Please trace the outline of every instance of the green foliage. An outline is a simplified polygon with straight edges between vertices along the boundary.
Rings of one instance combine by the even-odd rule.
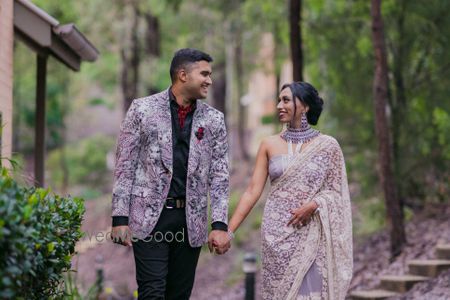
[[[36,76],[34,71],[36,63],[35,55],[31,55],[33,52],[21,43],[16,43],[14,54],[14,85],[13,89],[14,107],[14,126],[13,136],[15,148],[21,152],[30,153],[33,151],[34,144],[35,110],[36,112],[35,95],[35,86]],[[72,72],[59,62],[52,58],[48,59],[48,73],[46,85],[46,124],[48,131],[46,138],[46,146],[51,149],[58,147],[64,142],[63,135],[65,128],[64,118],[68,114],[70,107],[70,102],[67,100]]]
[[[39,7],[44,9],[48,13],[58,20],[62,24],[70,23],[77,19],[79,15],[75,9],[75,2],[69,1],[58,1],[38,0],[34,0],[33,3]]]
[[[420,204],[436,201],[447,201],[448,190],[448,180],[450,164],[448,157],[448,147],[442,146],[442,142],[448,134],[443,123],[450,110],[450,103],[447,98],[450,91],[450,73],[448,67],[450,63],[450,56],[443,49],[450,47],[450,40],[442,37],[449,36],[450,20],[450,3],[445,1],[413,2],[403,0],[389,2],[384,9],[387,31],[387,41],[390,58],[390,68],[392,72],[390,105],[392,109],[392,125],[395,135],[394,156],[396,160],[396,173],[401,197],[405,198],[407,204]]]
[[[63,278],[63,272],[69,270],[71,265],[71,256],[74,252],[75,244],[83,235],[80,229],[82,218],[85,210],[82,198],[64,198],[57,195],[52,195],[50,189],[41,189],[20,187],[8,174],[6,169],[2,169],[0,179],[0,290],[0,298],[27,299],[47,299],[61,297],[58,291]]]
[[[447,160],[450,160],[450,113],[440,108],[435,108],[433,111],[433,124],[437,132],[438,143],[442,148],[443,154]]]
[[[76,300],[93,299],[97,299],[100,293],[99,286],[96,282],[92,284],[85,294],[81,294],[77,286],[77,279],[75,271],[69,270],[64,276],[64,299],[69,300]]]
[[[386,212],[384,203],[382,199],[376,198],[368,198],[363,201],[358,202],[359,209],[358,213],[353,216],[353,231],[356,237],[357,236],[363,237],[371,234],[384,228],[385,224],[386,216]]]
[[[392,137],[394,158],[393,167],[395,171],[400,196],[406,204],[412,207],[420,206],[427,202],[446,198],[442,192],[448,192],[448,179],[450,166],[448,142],[448,117],[450,110],[448,95],[450,91],[449,72],[450,56],[443,49],[450,47],[450,40],[446,38],[450,33],[450,3],[441,1],[415,2],[400,0],[383,1],[382,8],[390,74],[390,125],[394,133]],[[334,127],[327,127],[329,133],[336,137],[344,148],[350,181],[358,183],[361,188],[358,198],[370,198],[381,194],[377,173],[377,146],[374,125],[374,114],[372,96],[372,85],[375,64],[371,36],[370,1],[330,1],[320,0],[305,3],[304,14],[304,33],[306,65],[306,74],[314,84],[318,86],[324,96],[326,113],[321,122],[336,120]]]
[[[290,56],[289,49],[289,39],[288,6],[287,1],[281,0],[248,0],[242,2],[242,20],[245,31],[246,40],[243,45],[244,52],[248,61],[247,68],[252,69],[256,66],[260,66],[261,62],[256,60],[258,56],[254,55],[260,48],[261,34],[269,32],[273,34],[274,40],[274,53],[275,73],[279,74],[283,65]]]
[[[270,115],[265,115],[261,117],[261,124],[265,125],[269,124],[273,124],[277,122],[276,116],[273,114],[268,114]]]
[[[262,203],[257,203],[247,217],[245,221],[241,224],[239,228],[235,234],[235,238],[232,242],[238,246],[241,246],[246,243],[249,238],[251,238],[251,234],[255,234],[255,230],[259,230],[260,229],[263,211],[263,207]],[[236,190],[231,193],[229,203],[229,209],[230,213],[235,212],[241,196],[244,191],[239,190],[239,191]]]
[[[105,106],[111,109],[113,108],[109,102],[102,98],[93,98],[89,100],[88,104],[91,106]]]
[[[50,153],[48,158],[47,165],[51,175],[51,180],[54,185],[58,186],[62,186],[63,174],[62,168],[60,167],[63,154],[68,171],[69,185],[84,185],[93,188],[98,188],[104,186],[108,183],[111,176],[110,172],[107,168],[107,164],[106,160],[108,152],[112,150],[114,146],[114,139],[104,136],[97,135],[72,144],[66,145],[66,147],[55,150]]]
[[[373,59],[370,26],[370,3],[363,1],[314,1],[305,3],[304,38],[305,43],[306,71],[308,78],[322,93],[325,103],[325,112],[319,123],[333,123],[332,127],[326,126],[326,133],[336,136],[343,148],[351,181],[362,185],[360,198],[371,197],[378,192],[376,168],[373,167],[377,164],[372,97]]]

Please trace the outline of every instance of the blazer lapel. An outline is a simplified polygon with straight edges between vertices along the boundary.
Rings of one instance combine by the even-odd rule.
[[[200,150],[200,144],[202,141],[197,139],[196,133],[200,127],[205,128],[204,111],[203,106],[203,102],[200,100],[196,100],[196,109],[194,113],[192,124],[190,140],[190,146],[188,164],[188,179],[190,174],[195,170],[200,160],[201,151]]]
[[[164,165],[172,174],[173,171],[173,151],[172,147],[173,143],[172,138],[172,125],[170,108],[169,95],[169,90],[166,90],[158,100],[158,121],[157,119],[158,126],[158,137],[161,153],[161,158]]]

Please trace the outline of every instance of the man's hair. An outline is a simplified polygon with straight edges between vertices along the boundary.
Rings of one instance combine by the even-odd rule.
[[[175,82],[177,73],[180,69],[185,68],[189,65],[199,61],[204,61],[211,62],[213,61],[212,57],[208,54],[196,49],[190,48],[184,48],[175,52],[174,56],[171,63],[170,70],[170,75],[172,82]]]

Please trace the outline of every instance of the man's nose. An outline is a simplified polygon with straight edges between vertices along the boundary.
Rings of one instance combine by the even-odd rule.
[[[206,80],[207,84],[210,85],[212,84],[212,79],[209,75]]]

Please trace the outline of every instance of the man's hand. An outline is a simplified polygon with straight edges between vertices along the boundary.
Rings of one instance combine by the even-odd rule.
[[[210,251],[211,252],[215,251],[218,254],[222,254],[226,253],[231,246],[229,234],[225,231],[219,230],[212,230],[209,236],[208,242],[208,246]]]
[[[129,228],[130,227],[126,225],[124,226],[118,226],[112,227],[112,230],[111,237],[114,243],[117,243],[122,245],[131,247],[132,246],[131,239],[131,232]]]

